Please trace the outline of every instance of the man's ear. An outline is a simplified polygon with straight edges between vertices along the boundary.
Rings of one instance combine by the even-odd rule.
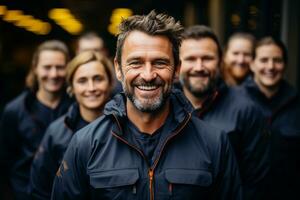
[[[116,78],[119,79],[117,80],[121,82],[122,80],[122,73],[118,62],[116,58],[114,58],[114,69],[115,67]]]

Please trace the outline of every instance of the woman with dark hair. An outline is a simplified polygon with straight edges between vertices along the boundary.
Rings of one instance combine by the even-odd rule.
[[[0,150],[0,161],[1,181],[9,181],[16,199],[30,199],[27,195],[27,188],[29,179],[30,167],[34,154],[37,149],[47,127],[51,122],[66,112],[71,102],[65,91],[65,77],[66,73],[65,68],[69,58],[68,48],[63,42],[55,40],[50,40],[39,45],[33,57],[32,65],[26,80],[27,89],[5,106],[1,119]]]
[[[64,153],[72,137],[76,131],[93,121],[97,118],[102,115],[103,110],[113,88],[114,82],[112,63],[106,57],[102,56],[95,52],[91,51],[86,51],[75,57],[67,66],[67,74],[68,92],[77,99],[70,108],[67,114],[61,117],[51,124],[47,130],[39,148],[35,156],[31,169],[30,186],[31,199],[50,199],[51,195],[52,184],[57,170],[62,161]]]
[[[300,113],[300,100],[299,95],[294,88],[287,83],[283,78],[285,69],[287,66],[287,50],[282,42],[271,37],[265,37],[258,41],[255,47],[254,55],[254,59],[250,66],[253,73],[253,77],[249,77],[243,85],[247,92],[254,102],[261,107],[262,112],[267,119],[268,125],[270,127],[271,139],[271,162],[268,186],[264,189],[267,193],[266,199],[278,200],[281,199],[300,199],[300,158],[299,154],[300,150],[300,125],[299,121]]]

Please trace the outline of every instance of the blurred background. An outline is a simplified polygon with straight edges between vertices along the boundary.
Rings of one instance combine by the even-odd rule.
[[[300,73],[299,64],[300,52],[299,27],[300,15],[298,9],[300,6],[298,0],[0,0],[0,113],[5,103],[17,95],[24,87],[24,80],[30,65],[33,52],[36,46],[41,42],[47,39],[59,39],[67,43],[73,55],[76,43],[76,38],[81,34],[88,31],[94,31],[104,38],[107,48],[111,57],[113,57],[115,52],[115,47],[117,27],[121,19],[136,14],[146,14],[153,9],[159,12],[164,12],[169,14],[181,21],[184,26],[188,26],[196,24],[203,24],[211,26],[218,36],[223,45],[229,36],[236,31],[244,31],[252,33],[258,38],[269,35],[281,38],[287,46],[289,53],[289,62],[286,77],[291,84],[298,88],[300,87]]]

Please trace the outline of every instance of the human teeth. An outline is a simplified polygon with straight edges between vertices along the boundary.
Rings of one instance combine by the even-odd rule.
[[[88,99],[96,99],[98,97],[96,96],[92,95],[94,96],[87,96]]]
[[[138,86],[139,89],[144,90],[153,90],[157,88],[157,86]]]

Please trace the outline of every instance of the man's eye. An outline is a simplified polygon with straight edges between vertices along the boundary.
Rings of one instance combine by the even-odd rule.
[[[63,65],[58,65],[56,66],[57,70],[65,70],[65,66]]]
[[[154,66],[159,68],[163,68],[169,65],[168,64],[168,63],[162,61],[158,61],[152,64],[156,65]]]
[[[132,61],[134,62],[129,62],[128,65],[132,67],[137,67],[141,65],[142,64],[138,61]]]
[[[214,60],[214,57],[208,56],[204,57],[203,56],[203,61],[209,61]]]
[[[266,58],[262,58],[259,60],[263,63],[265,63],[269,60]]]
[[[45,65],[42,67],[46,70],[50,70],[51,68],[51,66],[49,65]]]
[[[188,57],[184,59],[184,61],[193,62],[197,59],[193,57]]]

